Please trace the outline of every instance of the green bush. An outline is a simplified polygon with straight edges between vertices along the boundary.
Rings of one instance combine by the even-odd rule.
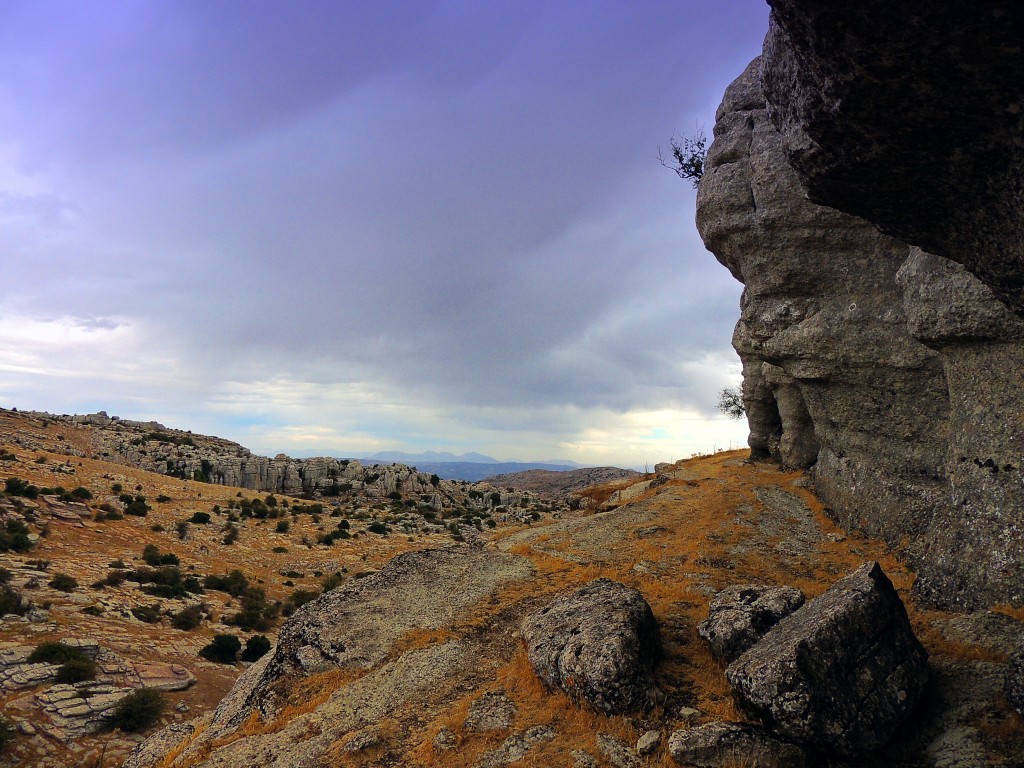
[[[171,501],[171,497],[161,494],[156,497],[156,503],[165,503]]]
[[[90,658],[78,658],[69,660],[63,663],[58,670],[56,677],[57,682],[70,684],[92,679],[96,676],[97,666],[95,662]]]
[[[262,635],[255,635],[247,639],[245,648],[242,652],[241,661],[253,662],[265,655],[271,649],[271,644],[268,638]]]
[[[6,521],[5,525],[0,531],[0,553],[11,550],[17,552],[25,552],[31,549],[33,545],[28,536],[29,532],[28,526],[22,520],[11,519]]]
[[[323,591],[326,592],[330,591],[341,585],[344,581],[344,577],[340,572],[336,572],[327,576],[322,579],[322,583]]]
[[[111,726],[125,732],[134,733],[144,731],[156,723],[162,714],[164,707],[164,700],[159,690],[148,688],[141,688],[133,691],[123,698],[115,707],[110,722]]]
[[[286,520],[279,520],[276,525],[276,533],[288,533],[290,528],[290,521]]]
[[[160,565],[161,554],[159,548],[153,544],[146,544],[142,552],[142,558],[147,564],[155,567]]]
[[[201,657],[210,661],[227,664],[234,664],[237,659],[237,655],[241,648],[241,643],[235,635],[223,634],[216,634],[213,641],[199,651]]]
[[[15,738],[16,731],[12,724],[4,717],[0,715],[0,754],[4,753]]]
[[[203,612],[200,606],[196,605],[192,605],[184,608],[180,611],[171,617],[171,625],[175,628],[184,631],[192,630],[200,626],[203,619]]]
[[[60,642],[44,642],[37,646],[28,657],[28,663],[40,663],[63,664],[73,660],[89,660],[88,656],[80,648]]]
[[[155,603],[148,606],[144,606],[132,608],[131,612],[136,618],[145,623],[154,624],[159,623],[161,616],[159,603]]]
[[[23,615],[28,612],[28,607],[23,599],[21,594],[9,586],[5,585],[0,588],[0,615],[9,614]]]
[[[211,517],[209,513],[197,511],[193,515],[190,519],[189,522],[196,524],[206,524],[210,523]]]
[[[223,576],[213,575],[212,574],[205,577],[203,584],[205,588],[219,591],[223,591],[236,597],[241,596],[249,588],[249,581],[241,571],[236,569]]]
[[[382,535],[386,535],[389,531],[389,528],[383,523],[379,521],[374,521],[367,526],[368,531]]]
[[[124,510],[125,514],[141,517],[145,517],[151,509],[144,501],[136,501],[129,502]]]
[[[53,576],[49,583],[50,587],[61,591],[69,593],[75,590],[78,586],[77,580],[68,574],[58,573]]]

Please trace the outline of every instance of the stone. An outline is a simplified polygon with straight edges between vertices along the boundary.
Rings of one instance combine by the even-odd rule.
[[[499,768],[522,760],[535,747],[555,738],[556,732],[548,726],[534,726],[521,733],[514,734],[508,737],[499,747],[484,754],[477,764],[477,768]]]
[[[575,700],[585,702],[598,711],[608,714],[619,714],[644,708],[651,701],[654,684],[651,673],[660,648],[658,627],[650,607],[638,591],[608,579],[598,579],[573,592],[560,595],[545,608],[527,617],[521,627],[531,666],[548,688],[561,690]]]
[[[603,733],[597,733],[596,740],[598,749],[613,768],[639,768],[641,763],[635,751],[626,744],[611,734]]]
[[[444,752],[457,748],[458,740],[454,732],[447,728],[441,728],[436,735],[432,743],[435,751]]]
[[[799,746],[782,741],[761,729],[744,723],[714,722],[697,727],[674,732],[669,738],[669,752],[675,763],[686,768],[719,768],[725,765],[741,765],[745,768],[803,768],[810,763],[806,751]]]
[[[716,656],[731,662],[752,646],[772,627],[804,604],[804,595],[799,589],[783,586],[769,587],[758,585],[733,585],[718,593],[711,601],[708,618],[698,626],[698,634],[708,642]]]
[[[752,459],[773,459],[790,468],[813,468],[814,490],[840,525],[900,546],[920,577],[914,587],[919,598],[934,606],[971,610],[1003,602],[1024,606],[1024,551],[1019,533],[1024,502],[1024,436],[1017,427],[1024,419],[1024,330],[1019,241],[1012,251],[1019,272],[1013,302],[997,286],[950,249],[930,253],[879,231],[880,218],[857,218],[866,208],[841,204],[853,188],[832,178],[817,205],[812,178],[828,178],[834,168],[804,163],[811,157],[851,160],[859,152],[908,139],[896,122],[911,118],[903,104],[880,113],[871,90],[859,93],[857,102],[822,103],[823,95],[881,85],[879,81],[848,76],[847,67],[871,69],[888,58],[873,42],[859,53],[880,58],[835,62],[836,51],[820,48],[821,40],[795,21],[808,8],[807,20],[823,24],[840,51],[852,41],[872,41],[875,21],[893,36],[900,28],[894,19],[913,12],[874,2],[832,12],[823,0],[786,0],[775,5],[763,59],[755,59],[724,93],[698,194],[697,224],[706,245],[745,287],[732,343],[741,360]],[[915,185],[876,159],[855,167],[871,184]],[[898,88],[914,91],[923,114],[934,108],[960,114],[950,101],[917,91],[901,69]],[[929,195],[955,189],[948,202],[962,216],[973,204],[964,204],[960,187],[929,186]],[[872,206],[924,199],[904,191],[888,198],[866,195]],[[861,109],[855,141],[836,114]],[[815,69],[817,59],[829,60],[844,73],[834,81]],[[860,14],[862,23],[848,38],[835,19]],[[985,229],[973,218],[964,237],[986,239]],[[1011,217],[1000,215],[998,227],[1021,226],[1017,209]],[[972,46],[972,66],[996,53]],[[947,156],[914,151],[900,162]],[[938,56],[934,43],[953,31],[947,28],[924,48]],[[812,123],[825,132],[820,137],[806,133]],[[823,136],[843,142],[833,147],[820,144]],[[918,57],[919,51],[901,48],[900,56]],[[967,145],[958,159],[970,157],[976,147]],[[993,95],[985,83],[978,83],[978,94]],[[977,262],[991,257],[968,248]],[[928,128],[932,140],[947,136]],[[951,218],[933,219],[948,227]],[[1024,157],[1018,146],[1009,155]]]
[[[761,640],[728,667],[725,674],[737,703],[767,724],[777,734],[823,751],[847,755],[858,755],[884,745],[903,721],[912,713],[922,696],[929,674],[926,652],[914,635],[902,602],[878,563],[866,563],[798,611],[779,622]]]
[[[1007,667],[1004,688],[1004,695],[1012,707],[1024,717],[1024,646],[1019,650],[1010,657]]]
[[[505,729],[511,727],[516,715],[516,707],[507,697],[503,691],[495,691],[485,693],[470,704],[464,726],[466,730],[474,732],[482,732]]]
[[[636,744],[636,750],[639,755],[646,756],[651,754],[656,751],[661,741],[662,735],[660,730],[648,730],[641,735]]]

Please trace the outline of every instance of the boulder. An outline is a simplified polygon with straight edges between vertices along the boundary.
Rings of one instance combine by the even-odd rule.
[[[761,729],[745,723],[713,722],[699,727],[677,731],[672,734],[669,741],[669,753],[677,764],[686,768],[719,768],[725,765],[741,765],[747,768],[802,768],[808,764],[807,754],[801,747],[781,740]]]
[[[608,579],[598,579],[573,592],[561,595],[544,609],[527,617],[522,624],[522,635],[526,643],[530,663],[537,674],[549,689],[560,689],[576,701],[584,701],[596,710],[609,714],[618,714],[643,708],[650,702],[654,685],[651,672],[660,648],[658,627],[650,607],[638,591]]]
[[[492,691],[483,694],[471,703],[464,724],[465,729],[472,732],[482,732],[505,729],[511,726],[515,718],[517,710],[515,704],[509,700],[503,691]]]
[[[1004,694],[1011,705],[1019,714],[1024,715],[1024,647],[1023,647],[1010,657],[1005,679]]]
[[[902,601],[877,562],[866,563],[798,611],[779,622],[760,641],[727,668],[726,676],[738,703],[783,737],[842,755],[854,755],[875,749],[886,743],[919,702],[928,679],[927,654],[913,633]]]
[[[731,662],[756,643],[764,634],[781,620],[802,606],[805,600],[803,593],[795,588],[783,586],[770,587],[759,585],[733,585],[718,593],[711,601],[709,617],[699,625],[698,632],[710,645],[715,655]]]

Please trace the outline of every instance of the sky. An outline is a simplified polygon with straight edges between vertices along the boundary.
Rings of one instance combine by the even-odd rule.
[[[373,0],[0,1],[0,406],[57,413],[106,412],[233,439],[260,454],[308,452],[350,457],[387,449],[477,451],[505,460],[563,459],[635,467],[746,443],[746,426],[716,413],[717,392],[739,382],[740,363],[729,345],[741,288],[704,248],[694,226],[694,189],[657,162],[672,136],[711,131],[723,89],[760,50],[769,10],[762,0]]]

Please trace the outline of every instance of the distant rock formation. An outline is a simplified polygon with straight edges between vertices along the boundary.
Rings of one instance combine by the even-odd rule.
[[[784,135],[773,124],[762,83],[789,82],[788,60],[755,60],[727,90],[716,118],[715,135],[698,193],[697,223],[707,246],[745,287],[733,342],[742,362],[752,455],[773,458],[792,468],[814,468],[816,490],[841,523],[903,546],[920,573],[918,593],[939,605],[972,607],[999,602],[1024,603],[1024,485],[1024,436],[1018,426],[1024,422],[1024,324],[987,286],[960,265],[878,232],[874,223],[809,201],[789,160],[795,153],[797,113],[783,115]],[[765,49],[774,53],[779,31],[773,27]],[[839,190],[841,178],[823,186]]]

